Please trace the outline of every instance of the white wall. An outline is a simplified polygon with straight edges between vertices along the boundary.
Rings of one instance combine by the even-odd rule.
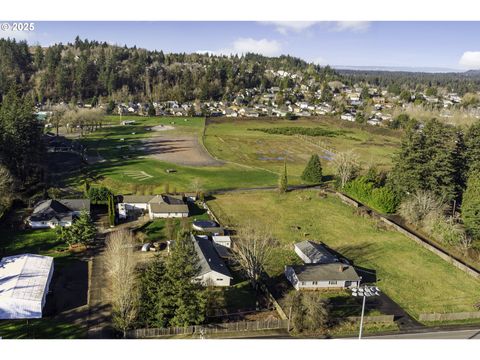
[[[219,286],[221,287],[230,286],[230,281],[231,281],[230,277],[224,275],[213,271],[210,272],[202,275],[197,278],[199,280],[205,285]]]

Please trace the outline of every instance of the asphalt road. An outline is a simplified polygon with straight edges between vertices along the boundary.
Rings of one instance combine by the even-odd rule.
[[[475,329],[435,331],[425,332],[397,334],[378,336],[372,336],[366,337],[363,339],[402,339],[406,340],[415,339],[423,340],[430,339],[480,339],[480,327]]]

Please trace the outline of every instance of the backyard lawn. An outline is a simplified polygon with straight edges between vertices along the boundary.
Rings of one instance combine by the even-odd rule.
[[[419,313],[475,311],[474,305],[480,301],[480,282],[464,273],[406,237],[395,231],[386,230],[374,220],[356,215],[354,209],[344,204],[335,197],[320,198],[317,191],[296,191],[281,195],[272,191],[236,193],[215,196],[208,204],[225,225],[237,227],[254,219],[259,226],[271,229],[278,242],[274,249],[266,270],[271,278],[282,279],[284,265],[301,262],[293,250],[293,243],[307,239],[321,241],[353,262],[355,266],[363,268],[375,274],[377,286],[413,316],[418,317]]]

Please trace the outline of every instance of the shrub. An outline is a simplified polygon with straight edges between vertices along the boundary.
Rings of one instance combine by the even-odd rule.
[[[258,131],[263,132],[268,134],[285,135],[291,136],[294,135],[301,135],[317,137],[319,136],[328,137],[334,137],[340,135],[344,133],[344,131],[333,131],[318,127],[311,128],[307,127],[276,127],[272,128],[251,128],[247,130],[252,131]]]
[[[418,190],[418,191],[406,198],[400,205],[399,212],[402,217],[409,222],[417,226],[424,225],[424,222],[428,215],[435,214],[444,214],[446,210],[446,203],[432,192],[423,190]]]
[[[399,203],[398,198],[394,192],[388,187],[375,187],[374,183],[370,181],[365,177],[361,177],[350,181],[345,185],[344,190],[347,194],[361,202],[383,213],[395,213]]]

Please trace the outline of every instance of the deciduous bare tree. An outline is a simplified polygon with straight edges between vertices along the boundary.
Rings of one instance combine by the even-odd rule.
[[[106,241],[106,249],[105,254],[107,267],[111,283],[111,294],[113,322],[115,327],[122,332],[124,337],[126,337],[126,332],[133,324],[137,316],[138,310],[139,294],[136,273],[136,263],[134,253],[135,240],[132,233],[127,230],[119,230],[109,234]]]
[[[355,177],[360,169],[358,157],[352,150],[344,152],[340,152],[334,155],[332,163],[334,167],[335,173],[338,177],[340,181],[341,188],[343,188],[347,182]]]
[[[272,235],[266,227],[261,229],[251,224],[241,226],[234,241],[234,256],[250,280],[253,287],[257,289],[265,265],[270,255],[274,240]]]
[[[48,120],[51,125],[55,128],[57,137],[59,134],[59,129],[62,125],[64,122],[64,117],[68,109],[68,107],[64,105],[57,105],[52,108],[52,115],[50,116]]]

